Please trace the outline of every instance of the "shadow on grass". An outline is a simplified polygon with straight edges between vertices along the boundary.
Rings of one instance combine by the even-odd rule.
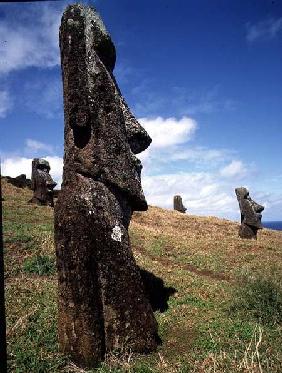
[[[147,296],[152,307],[153,311],[157,311],[164,312],[168,309],[168,301],[171,295],[173,295],[177,290],[172,287],[166,287],[163,280],[159,277],[155,276],[154,274],[143,269],[139,267],[141,276]]]

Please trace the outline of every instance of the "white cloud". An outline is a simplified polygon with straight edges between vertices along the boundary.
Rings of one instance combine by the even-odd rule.
[[[30,177],[31,173],[31,163],[32,159],[30,159],[22,157],[11,157],[13,158],[8,158],[3,160],[1,165],[2,171],[2,175],[7,176],[15,177],[21,174],[26,174],[27,177]]]
[[[0,91],[0,118],[2,118],[6,117],[8,111],[11,109],[12,105],[12,100],[8,92],[8,91],[3,90],[5,91]]]
[[[197,122],[193,119],[185,116],[179,119],[173,118],[167,118],[158,117],[154,119],[146,118],[139,119],[139,121],[148,132],[152,138],[152,142],[148,149],[138,155],[143,164],[145,173],[147,170],[151,175],[165,173],[169,171],[175,172],[176,169],[180,171],[189,169],[202,169],[207,168],[210,170],[215,168],[229,160],[234,156],[234,152],[226,149],[215,149],[199,146],[192,145],[190,142],[198,126]]]
[[[32,139],[26,139],[26,151],[38,153],[36,152],[41,151],[45,151],[51,153],[53,152],[53,148],[51,145],[45,144],[36,140]]]
[[[178,161],[184,160],[188,161],[192,161],[196,163],[213,162],[218,162],[223,161],[233,153],[226,149],[209,149],[205,147],[195,146],[188,149],[179,147],[178,150],[174,150],[171,155],[171,160]]]
[[[158,148],[181,144],[186,142],[190,140],[195,131],[197,127],[196,121],[190,118],[184,116],[179,120],[173,117],[169,118],[157,117],[153,119],[147,118],[140,118],[139,121],[149,134],[152,139],[152,147]]]
[[[15,70],[23,69],[27,67],[52,67],[58,65],[59,61],[58,34],[60,19],[64,4],[55,5],[48,3],[42,4],[30,4],[26,3],[24,8],[17,5],[17,7],[11,4],[5,14],[5,18],[2,19],[0,26],[1,53],[0,66],[0,73],[8,73]]]
[[[189,213],[199,215],[212,215],[237,219],[238,207],[234,189],[233,181],[220,175],[218,168],[232,159],[234,152],[226,149],[215,149],[192,145],[189,143],[198,126],[192,118],[184,117],[179,120],[172,118],[165,119],[159,117],[153,120],[145,118],[139,120],[148,132],[152,138],[152,144],[146,151],[138,155],[144,166],[142,181],[144,191],[147,199],[150,204],[168,208],[172,207],[173,196],[177,194],[181,195]],[[239,170],[243,170],[243,163],[238,167],[237,160],[224,167],[226,176],[235,175]]]
[[[234,185],[234,178],[244,178],[247,174],[246,166],[240,161],[235,160],[231,161],[235,152],[225,149],[215,149],[190,145],[190,141],[197,128],[197,124],[193,119],[186,117],[179,119],[158,117],[154,119],[140,118],[140,122],[152,137],[152,144],[147,150],[139,155],[144,167],[142,181],[144,191],[149,204],[168,208],[172,207],[173,196],[177,194],[181,195],[189,213],[197,215],[214,215],[238,220],[238,205],[234,190],[237,185]]]
[[[198,215],[212,215],[236,219],[238,214],[238,204],[234,193],[234,189],[231,185],[220,182],[214,174],[202,172],[193,172],[189,173],[182,173],[166,174],[155,176],[145,176],[142,180],[143,187],[148,203],[150,204],[168,208],[172,208],[173,196],[177,194],[181,195],[188,213]]]
[[[62,157],[54,156],[47,156],[42,158],[46,159],[49,163],[51,168],[50,173],[53,179],[58,183],[57,187],[60,188],[62,182],[63,166],[63,159]]]
[[[232,160],[232,162],[220,170],[220,175],[224,177],[230,178],[234,178],[239,177],[237,178],[242,178],[246,175],[247,171],[247,169],[243,162],[238,160]]]
[[[269,40],[274,38],[282,29],[282,17],[274,19],[272,18],[261,21],[256,24],[250,25],[252,24],[247,24],[247,31],[246,38],[248,42],[253,42],[259,40]]]
[[[171,117],[169,118],[158,117],[154,118],[142,118],[138,119],[140,123],[147,131],[152,139],[152,142],[149,148],[143,152],[138,157],[140,158],[144,165],[153,164],[155,169],[161,164],[171,160],[172,154],[179,152],[182,145],[191,139],[197,128],[197,122],[191,118],[185,117],[185,116],[179,119]]]
[[[3,159],[1,166],[2,171],[2,175],[7,176],[15,177],[21,174],[26,174],[27,178],[31,178],[31,168],[32,158],[20,157],[12,157]],[[58,182],[58,186],[60,186],[62,178],[63,162],[63,158],[56,156],[41,157],[45,159],[49,162],[51,168],[50,173],[54,181]]]
[[[229,179],[220,178],[217,172],[184,172],[180,173],[175,173],[152,176],[142,176],[142,184],[147,201],[151,205],[172,209],[173,207],[173,195],[181,195],[188,214],[207,216],[215,216],[239,221],[240,215],[238,203],[235,193],[235,187],[240,186]],[[265,207],[263,214],[263,220],[281,220],[282,198],[281,192],[276,194],[263,192],[258,190],[254,180],[248,180],[248,184],[243,184],[250,192],[251,197],[257,202],[261,204]]]

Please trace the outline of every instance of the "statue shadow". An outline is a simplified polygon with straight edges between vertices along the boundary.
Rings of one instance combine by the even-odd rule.
[[[155,276],[154,274],[143,269],[139,267],[141,276],[144,286],[146,294],[153,310],[153,311],[157,311],[164,312],[168,309],[168,301],[170,297],[178,290],[173,287],[166,287],[163,280],[159,277]]]

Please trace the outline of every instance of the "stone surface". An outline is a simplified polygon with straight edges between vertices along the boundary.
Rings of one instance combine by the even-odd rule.
[[[32,199],[28,202],[35,203],[39,205],[48,205],[52,207],[54,206],[53,197],[53,189],[57,185],[53,180],[49,172],[50,168],[49,162],[43,159],[38,158],[34,158],[32,162],[32,166],[31,189],[34,191]]]
[[[127,349],[138,352],[148,352],[156,349],[158,340],[157,325],[151,306],[146,296],[140,274],[130,247],[128,227],[133,210],[147,210],[147,205],[141,186],[141,163],[134,155],[144,150],[149,146],[151,139],[130,111],[123,98],[113,76],[115,61],[115,48],[97,12],[92,8],[76,4],[68,7],[63,14],[60,30],[60,43],[64,96],[65,131],[63,184],[55,207],[55,237],[58,273],[59,297],[59,341],[61,350],[70,355],[73,361],[81,366],[94,367],[102,360],[107,352]]]
[[[53,189],[53,197],[54,199],[58,198],[60,191],[59,189],[55,189],[54,191]]]
[[[182,201],[182,197],[178,195],[175,195],[173,201],[174,210],[176,210],[180,212],[185,213],[187,209],[184,206]]]
[[[239,229],[239,236],[242,238],[252,238],[256,239],[258,230],[263,228],[261,221],[261,217],[262,217],[261,213],[265,208],[254,201],[253,201],[249,195],[249,191],[243,187],[234,189],[238,200],[241,214],[241,225]]]

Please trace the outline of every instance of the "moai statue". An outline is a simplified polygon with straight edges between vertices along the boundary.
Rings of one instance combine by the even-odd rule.
[[[38,158],[34,158],[32,162],[31,188],[34,192],[32,199],[28,202],[35,203],[39,205],[48,205],[52,207],[54,206],[53,197],[53,190],[57,183],[53,181],[53,180],[49,172],[50,168],[49,162],[43,159]]]
[[[175,195],[173,201],[174,210],[176,210],[182,213],[185,213],[187,209],[184,207],[181,196],[177,195]]]
[[[242,238],[247,238],[251,239],[252,238],[257,239],[257,233],[258,229],[262,229],[263,227],[261,223],[261,219],[262,217],[261,213],[265,208],[261,205],[260,205],[253,201],[249,195],[249,192],[245,187],[235,188],[235,191],[239,205],[241,213],[241,225],[239,229],[239,236]]]
[[[134,155],[146,149],[151,144],[151,139],[132,114],[122,96],[113,75],[115,63],[115,47],[98,13],[92,8],[78,4],[67,6],[62,18],[60,30],[60,43],[64,96],[65,131],[63,183],[55,208],[55,237],[58,274],[59,304],[58,327],[60,349],[71,357],[76,364],[87,367],[94,367],[104,359],[106,353],[115,350],[129,350],[137,352],[149,352],[155,350],[158,342],[157,325],[150,303],[146,297],[141,277],[130,247],[128,228],[133,210],[143,211],[147,209],[147,204],[142,190],[140,177],[142,164]]]
[[[7,182],[19,188],[23,188],[28,187],[30,190],[31,188],[31,180],[26,178],[26,175],[24,174],[22,174],[14,178],[12,177],[7,176],[6,178]]]

